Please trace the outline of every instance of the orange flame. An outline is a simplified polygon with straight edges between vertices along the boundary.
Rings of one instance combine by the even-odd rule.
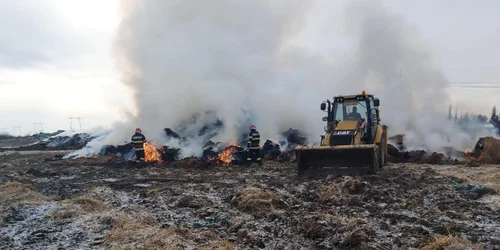
[[[156,146],[148,143],[146,143],[148,142],[144,143],[145,157],[145,161],[148,162],[155,162],[162,163],[163,161],[159,152]]]
[[[227,147],[224,151],[219,154],[216,160],[217,164],[228,166],[226,165],[231,165],[232,161],[234,160],[233,153],[236,152],[239,146],[237,142],[233,142],[230,146]]]
[[[466,147],[464,150],[464,155],[466,159],[473,161],[478,161],[482,160],[483,156],[483,153],[481,152],[479,152],[479,155],[471,148]]]

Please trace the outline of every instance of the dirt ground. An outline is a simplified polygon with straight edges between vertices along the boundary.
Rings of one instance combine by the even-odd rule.
[[[95,159],[56,160],[55,156],[66,152],[4,152],[0,153],[0,202],[1,219],[0,249],[258,249],[500,249],[500,214],[499,210],[500,166],[494,165],[471,167],[460,165],[391,164],[376,174],[353,178],[328,176],[312,179],[298,178],[294,163],[265,162],[263,166],[238,167],[210,166],[192,158],[169,164],[153,166],[142,166],[125,163],[111,157]]]

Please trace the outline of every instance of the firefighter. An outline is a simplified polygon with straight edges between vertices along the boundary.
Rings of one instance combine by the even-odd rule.
[[[144,147],[144,143],[148,142],[147,141],[146,138],[142,133],[142,132],[140,128],[136,128],[135,133],[132,137],[131,140],[134,147],[135,154],[136,158],[136,160],[143,161],[144,161],[145,156]]]
[[[262,165],[262,162],[260,156],[260,135],[258,131],[256,130],[256,126],[252,124],[250,127],[249,137],[248,146],[247,144],[248,150],[248,155],[247,160],[248,164],[251,164],[252,162],[256,162],[260,165]]]

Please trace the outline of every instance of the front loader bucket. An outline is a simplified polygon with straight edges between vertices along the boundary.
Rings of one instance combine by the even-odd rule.
[[[378,149],[376,145],[344,145],[340,146],[298,146],[295,151],[298,167],[298,175],[325,175],[329,174],[334,175],[355,175],[372,174],[377,172],[379,166],[378,153]]]

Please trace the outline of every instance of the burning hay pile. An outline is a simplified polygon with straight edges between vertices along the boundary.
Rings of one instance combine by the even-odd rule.
[[[205,142],[201,148],[199,155],[194,156],[200,158],[202,162],[220,166],[237,165],[242,165],[246,163],[248,152],[247,145],[248,132],[241,132],[240,137],[235,139],[230,143],[224,143],[216,140],[217,136],[224,130],[224,123],[216,117],[214,113],[206,112],[204,120],[208,120],[211,122],[206,122],[198,129],[193,129],[192,124],[197,124],[199,117],[195,115],[192,120],[185,125],[175,129],[169,128],[164,128],[164,143],[150,142],[144,144],[146,160],[145,161],[149,163],[157,164],[174,162],[187,157],[194,157],[189,153],[183,152],[183,149],[199,147],[200,141]],[[294,148],[298,145],[303,145],[308,143],[306,137],[298,130],[291,128],[277,137],[282,140],[274,140],[261,138],[261,145],[263,144],[260,153],[260,158],[282,161],[289,161],[295,159]],[[127,161],[134,159],[134,150],[132,145],[128,143],[123,145],[105,145],[100,151],[99,155],[115,155]],[[176,146],[166,146],[163,144],[174,145]]]
[[[484,137],[479,139],[474,148],[469,152],[465,152],[466,157],[473,163],[485,163],[496,164],[500,163],[500,140],[493,137]]]

